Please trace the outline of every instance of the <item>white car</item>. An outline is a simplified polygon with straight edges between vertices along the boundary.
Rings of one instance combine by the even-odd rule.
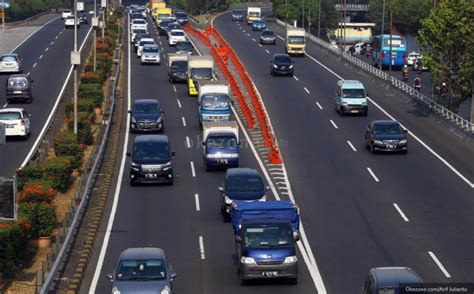
[[[62,19],[66,19],[68,17],[72,15],[72,10],[70,9],[64,9],[62,13]]]
[[[414,51],[410,53],[409,53],[407,57],[407,64],[410,65],[414,65],[414,63],[416,59],[421,57],[422,59],[422,55]]]
[[[65,28],[69,28],[71,27],[73,28],[75,23],[78,28],[80,28],[80,20],[78,17],[76,23],[75,21],[75,17],[73,16],[68,16],[65,20],[64,25],[65,23]]]
[[[22,108],[5,108],[0,110],[0,124],[5,125],[5,136],[20,136],[24,139],[27,139],[30,133],[30,115]]]
[[[143,29],[147,30],[147,22],[143,19],[133,19],[131,25],[131,30],[136,29]]]
[[[155,44],[154,39],[150,38],[144,38],[140,39],[137,49],[137,57],[141,57],[143,49],[143,47],[147,44],[153,45]]]
[[[160,64],[160,53],[159,48],[157,45],[153,44],[147,44],[143,46],[141,58],[141,63],[144,64],[149,63]]]
[[[170,46],[176,45],[177,42],[181,42],[186,41],[186,36],[183,30],[178,30],[174,29],[170,31],[169,36],[168,42]]]
[[[22,71],[21,66],[21,61],[17,54],[13,53],[14,54],[8,54],[0,55],[0,72],[13,73],[19,73]]]
[[[132,44],[135,40],[135,38],[137,34],[138,33],[142,34],[147,33],[147,30],[143,29],[134,29],[132,30],[131,31],[131,36],[130,41]]]

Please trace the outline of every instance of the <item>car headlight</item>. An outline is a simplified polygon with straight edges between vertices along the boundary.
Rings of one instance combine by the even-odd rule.
[[[231,200],[228,196],[224,196],[224,200],[225,204],[230,205],[233,203],[232,198]]]
[[[251,257],[242,256],[240,260],[241,263],[249,265],[256,265],[255,259]]]
[[[401,144],[406,144],[407,143],[407,139],[403,139],[398,142]]]
[[[161,123],[163,119],[162,119],[161,115],[157,120],[157,123]]]
[[[380,140],[374,140],[374,144],[378,144],[381,145],[384,143]]]
[[[171,292],[170,288],[166,285],[161,292],[161,294],[170,294]]]
[[[297,262],[297,256],[289,256],[285,258],[284,263],[285,264],[292,264]]]
[[[258,200],[261,201],[263,202],[267,200],[267,198],[265,194],[263,197]]]
[[[140,165],[132,161],[131,164],[132,167],[139,167]]]
[[[274,68],[278,68],[278,67],[275,63],[273,66]]]
[[[166,171],[172,168],[172,166],[171,162],[167,162],[169,163],[164,164],[162,168],[163,171]]]
[[[292,69],[293,67],[293,65],[290,65],[289,68]]]
[[[119,288],[115,287],[112,289],[112,294],[120,294],[121,292],[117,289]]]
[[[366,106],[367,104],[366,100],[365,102],[362,103],[363,106]]]

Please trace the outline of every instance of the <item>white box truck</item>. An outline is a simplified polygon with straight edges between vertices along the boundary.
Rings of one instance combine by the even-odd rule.
[[[248,7],[247,12],[247,24],[249,25],[253,23],[256,20],[261,18],[261,8],[259,7]]]
[[[213,80],[214,76],[213,65],[214,67],[214,61],[212,56],[208,55],[201,56],[188,56],[188,67],[187,71],[188,87],[188,92],[190,96],[198,96],[199,82]]]

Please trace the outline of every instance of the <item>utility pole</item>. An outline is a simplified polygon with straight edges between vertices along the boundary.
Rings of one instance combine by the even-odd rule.
[[[344,0],[343,9],[344,9],[343,12],[343,20],[344,34],[344,38],[343,45],[344,51],[346,48],[346,3],[347,5],[346,0]]]
[[[286,25],[284,26],[287,26],[288,22],[289,13],[288,10],[288,0],[286,0],[285,4],[286,2],[286,22],[285,20]]]
[[[97,23],[94,22],[97,22],[97,2],[98,1],[94,0],[94,6],[93,13],[94,11],[93,17],[92,24],[94,28],[93,33],[93,70],[95,73],[97,66],[97,55],[96,57],[97,51],[97,42],[96,38],[97,30],[96,32]]]
[[[385,0],[383,0],[382,15],[381,35],[382,36],[381,41],[381,42],[380,46],[383,47],[383,39],[384,31],[385,13]],[[382,70],[382,60],[380,56],[379,67],[379,69]],[[381,50],[381,48],[378,49]]]
[[[308,5],[308,34],[311,34],[311,30],[310,32],[311,26],[311,1],[313,0],[309,0]]]
[[[321,1],[323,0],[318,0],[318,38],[320,38],[321,24]]]
[[[77,69],[77,62],[73,62],[74,70],[73,69],[74,75],[74,107],[73,105],[74,111],[74,134],[78,134],[77,110],[77,101],[78,99],[77,94],[78,90]],[[74,0],[74,51],[76,55],[77,53],[77,26],[78,22],[77,15],[77,0]]]
[[[305,29],[305,25],[304,16],[305,15],[304,12],[305,0],[302,0],[302,28]]]

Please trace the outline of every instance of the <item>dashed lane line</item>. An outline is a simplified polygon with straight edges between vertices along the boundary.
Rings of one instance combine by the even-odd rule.
[[[299,81],[299,78],[298,77],[294,75],[293,78],[297,81]]]
[[[310,92],[305,86],[304,89],[309,95],[310,93]]]
[[[195,195],[195,199],[196,211],[200,211],[200,205],[199,198],[199,194],[196,193]]]
[[[376,182],[379,182],[379,180],[377,176],[375,174],[371,169],[370,167],[365,168],[367,169],[367,170]]]
[[[348,144],[354,152],[357,152],[357,150],[349,140],[347,142]]]
[[[409,220],[401,209],[398,205],[397,203],[393,203],[393,205],[402,218],[405,222],[409,222]]]
[[[34,63],[32,67],[35,68],[37,65],[37,63]]]
[[[270,54],[270,51],[266,49],[265,48],[266,53]]]
[[[200,254],[201,260],[204,260],[205,258],[205,253],[204,244],[203,237],[201,236],[199,236],[199,242]]]
[[[43,57],[43,55],[40,55],[39,58],[40,61]]]
[[[188,136],[186,136],[186,146],[187,148],[191,148],[191,144],[190,140]]]
[[[196,177],[196,174],[194,165],[193,161],[190,161],[190,165],[192,174],[192,177]]]
[[[182,117],[182,123],[185,128],[186,126],[186,121],[184,117]]]
[[[451,276],[440,261],[432,251],[428,251],[428,253],[430,256],[434,261],[445,276],[447,278],[451,278]]]
[[[317,103],[316,101],[316,104],[320,110],[323,110],[323,108],[318,101]]]
[[[334,121],[332,120],[330,120],[331,123],[335,129],[338,129],[338,127]]]
[[[182,107],[181,103],[179,99],[177,99],[177,103],[179,108],[183,108]]]

